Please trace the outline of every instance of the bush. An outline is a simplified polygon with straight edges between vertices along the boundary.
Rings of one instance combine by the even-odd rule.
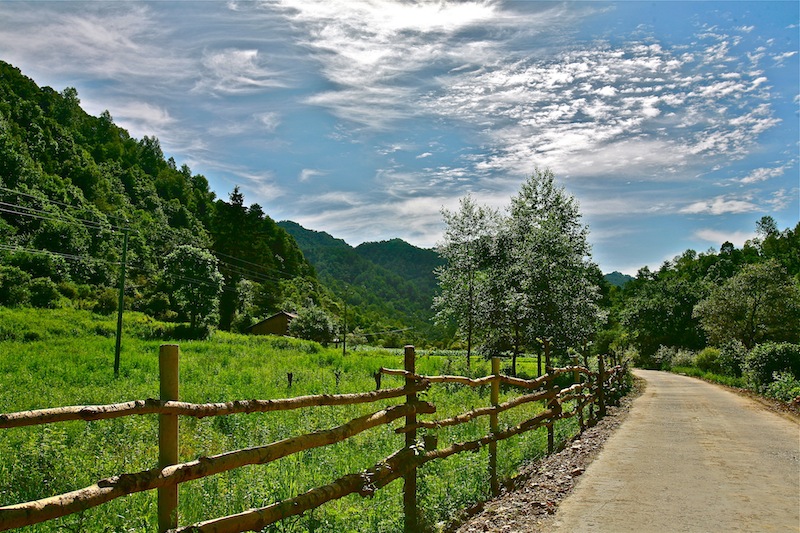
[[[33,307],[40,308],[53,308],[57,307],[61,296],[57,286],[51,279],[42,277],[33,279],[29,284],[30,296],[30,302]]]
[[[679,350],[672,356],[671,367],[690,367],[696,365],[696,356],[693,351],[685,350]]]
[[[28,304],[30,299],[30,292],[28,286],[32,276],[17,267],[11,266],[0,265],[0,305],[8,307],[24,306]]]
[[[727,343],[721,347],[718,360],[721,374],[733,377],[741,377],[743,368],[748,351],[739,340],[734,340]]]
[[[708,347],[698,353],[694,361],[697,368],[705,372],[710,372],[716,374],[722,374],[719,358],[720,354],[720,350],[716,348]]]
[[[766,389],[766,395],[773,398],[783,401],[788,402],[792,401],[800,396],[800,380],[796,379],[790,372],[777,372],[773,374],[773,382],[768,385]]]
[[[756,346],[748,355],[745,362],[745,370],[750,381],[760,390],[772,382],[774,373],[786,371],[790,372],[795,379],[800,378],[800,345],[788,343],[767,343]]]
[[[117,310],[118,298],[118,292],[110,288],[103,289],[98,295],[97,301],[92,310],[96,313],[106,315],[110,315]]]

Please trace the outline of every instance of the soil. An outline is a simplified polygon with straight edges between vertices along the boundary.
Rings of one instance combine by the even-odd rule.
[[[459,520],[442,529],[446,533],[500,532],[505,533],[535,533],[547,531],[559,504],[572,490],[577,480],[602,448],[607,439],[625,419],[634,399],[644,391],[645,380],[635,379],[633,391],[620,400],[620,406],[608,406],[606,415],[593,426],[566,443],[561,450],[540,460],[526,464],[515,478],[506,483],[498,497],[478,504],[467,510]]]

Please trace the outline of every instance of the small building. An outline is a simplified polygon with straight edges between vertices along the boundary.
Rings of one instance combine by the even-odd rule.
[[[248,333],[255,335],[270,335],[287,336],[290,322],[298,315],[291,313],[281,311],[247,328]]]

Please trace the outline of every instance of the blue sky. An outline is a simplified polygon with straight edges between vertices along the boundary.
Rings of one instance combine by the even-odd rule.
[[[605,272],[617,270],[633,274],[645,264],[653,268],[689,248],[703,252],[728,240],[739,246],[754,235],[755,222],[763,215],[773,215],[780,228],[793,227],[800,217],[798,12],[799,2],[404,2],[381,0],[270,0],[261,2],[216,1],[142,2],[0,2],[0,58],[17,66],[40,85],[77,88],[83,107],[94,116],[108,109],[116,122],[137,137],[157,135],[166,155],[206,176],[220,198],[239,184],[248,203],[257,202],[275,220],[290,219],[356,244],[399,237],[424,248],[433,246],[442,235],[441,208],[456,209],[459,198],[470,193],[480,202],[502,209],[535,167],[552,169],[563,186],[579,200],[593,247],[593,258]]]

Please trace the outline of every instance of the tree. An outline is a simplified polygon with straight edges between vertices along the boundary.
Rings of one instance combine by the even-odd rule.
[[[521,301],[506,307],[519,315],[527,343],[531,344],[538,338],[546,340],[565,353],[567,348],[580,345],[594,333],[602,316],[598,305],[599,289],[591,280],[592,264],[590,260],[590,248],[587,240],[588,228],[582,224],[577,201],[555,182],[555,175],[550,171],[537,169],[522,186],[519,193],[512,199],[507,227],[510,262],[504,267],[506,279],[517,281],[509,287],[508,298],[516,298]]]
[[[208,251],[199,249],[189,245],[180,245],[165,258],[164,266],[165,278],[170,287],[173,301],[185,313],[189,316],[191,328],[195,329],[198,325],[206,325],[210,323],[217,312],[223,279],[219,271],[216,258]]]
[[[489,208],[478,206],[470,195],[461,199],[458,212],[441,209],[446,226],[443,241],[437,245],[437,251],[447,264],[435,270],[441,293],[435,297],[433,306],[437,313],[436,318],[437,322],[444,323],[454,320],[465,335],[467,340],[466,364],[469,370],[477,315],[479,285],[481,281],[481,270],[484,266],[491,237],[496,234],[498,215]]]
[[[312,340],[320,343],[326,345],[332,340],[335,330],[333,322],[323,309],[312,304],[311,306],[301,309],[296,317],[289,323],[289,335],[308,340]]]
[[[694,309],[694,316],[699,319],[710,342],[720,345],[730,340],[738,340],[749,349],[762,342],[773,341],[797,342],[800,337],[800,289],[781,265],[773,260],[766,262],[748,265],[722,285],[715,288],[707,298],[697,304]]]

